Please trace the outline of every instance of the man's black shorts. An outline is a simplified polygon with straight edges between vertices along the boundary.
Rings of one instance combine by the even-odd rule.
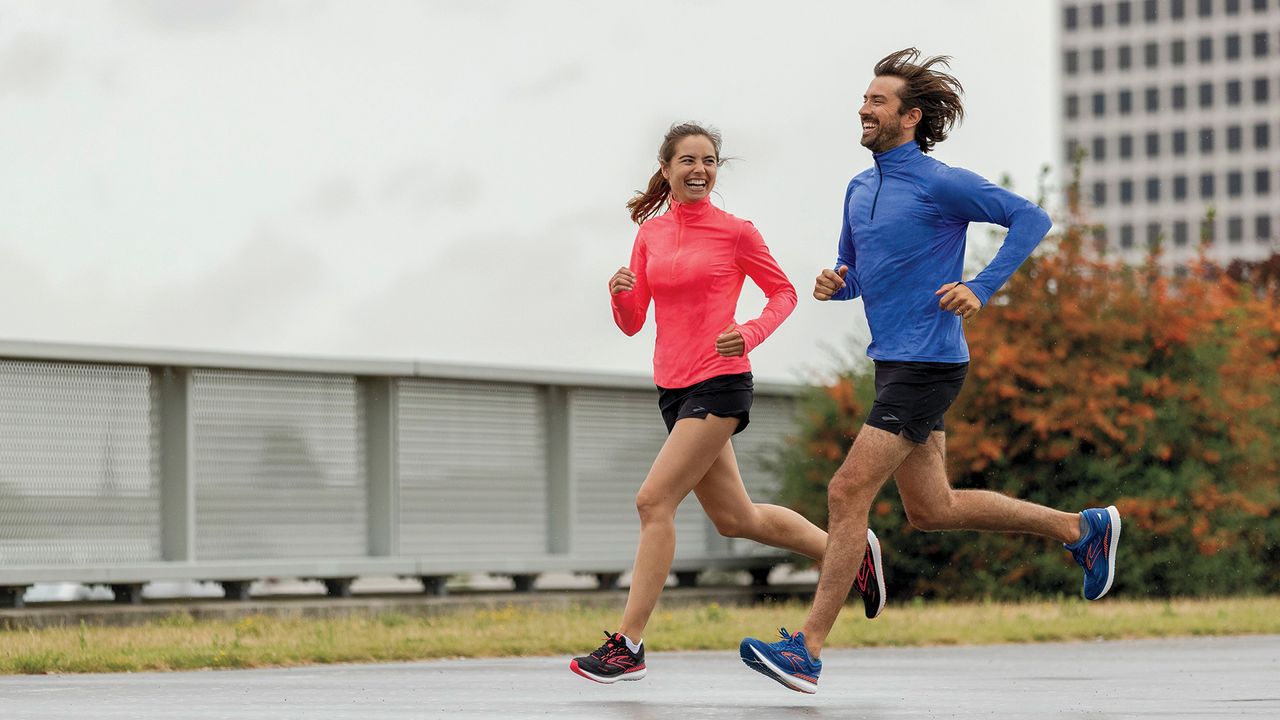
[[[876,398],[867,417],[865,424],[899,435],[919,444],[927,442],[930,432],[945,430],[943,416],[959,394],[967,372],[968,363],[951,363],[888,361],[875,361]]]
[[[724,417],[735,417],[740,421],[734,435],[746,428],[749,423],[749,414],[753,397],[753,381],[751,372],[713,377],[686,388],[670,389],[659,386],[659,406],[669,434],[679,419],[690,417],[705,418],[708,414]]]

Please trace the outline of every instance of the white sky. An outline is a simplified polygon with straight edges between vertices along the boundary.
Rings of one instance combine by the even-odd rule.
[[[656,168],[656,148],[671,121],[695,119],[722,129],[726,154],[741,158],[721,171],[714,202],[757,225],[802,298],[795,315],[751,357],[759,378],[786,379],[829,365],[831,348],[861,354],[867,338],[860,303],[819,304],[809,298],[813,275],[834,258],[844,186],[871,158],[857,143],[857,108],[876,59],[907,45],[955,57],[952,69],[966,86],[968,119],[934,155],[994,179],[1009,172],[1018,190],[1032,196],[1040,165],[1056,158],[1056,2],[1020,0],[921,0],[914,2],[589,2],[233,0],[0,1],[0,338],[274,353],[371,357],[650,373],[652,326],[628,339],[612,325],[605,281],[628,258],[635,231],[622,205]],[[763,296],[748,282],[738,320],[754,318]],[[989,234],[979,227],[970,236],[981,246]]]

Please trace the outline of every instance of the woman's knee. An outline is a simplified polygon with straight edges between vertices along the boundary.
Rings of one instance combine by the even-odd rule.
[[[752,515],[746,515],[739,513],[717,513],[711,515],[711,519],[718,533],[723,537],[736,538],[750,537],[752,534],[751,529],[754,525],[753,515],[755,510],[752,507]]]
[[[652,492],[642,488],[637,494],[635,501],[636,508],[642,525],[657,521],[670,520],[674,518],[676,508],[669,503],[660,493]]]

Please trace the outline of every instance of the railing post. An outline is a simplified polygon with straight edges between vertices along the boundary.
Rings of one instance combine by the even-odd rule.
[[[573,551],[573,519],[575,515],[575,497],[572,467],[572,450],[570,397],[571,391],[567,388],[559,386],[545,386],[547,487],[548,537],[547,551],[551,554],[567,554]]]
[[[157,383],[159,397],[157,426],[160,442],[161,556],[164,561],[194,561],[196,557],[195,536],[195,481],[193,449],[194,425],[192,410],[192,369],[183,367],[151,368],[153,382]]]
[[[399,554],[399,477],[398,466],[397,381],[389,377],[362,377],[359,382],[365,416],[365,452],[368,489],[367,503],[368,513],[368,549],[370,556],[394,556]]]

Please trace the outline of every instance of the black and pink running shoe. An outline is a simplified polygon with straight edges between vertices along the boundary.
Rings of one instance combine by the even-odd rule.
[[[619,633],[610,633],[605,630],[606,641],[601,647],[587,656],[574,658],[570,663],[570,668],[574,673],[593,681],[606,684],[611,684],[620,680],[639,680],[646,675],[643,644],[637,653],[631,652],[624,637]]]
[[[866,550],[853,585],[863,597],[865,615],[870,620],[881,614],[885,604],[886,589],[884,579],[880,544],[875,533],[868,528]]]

